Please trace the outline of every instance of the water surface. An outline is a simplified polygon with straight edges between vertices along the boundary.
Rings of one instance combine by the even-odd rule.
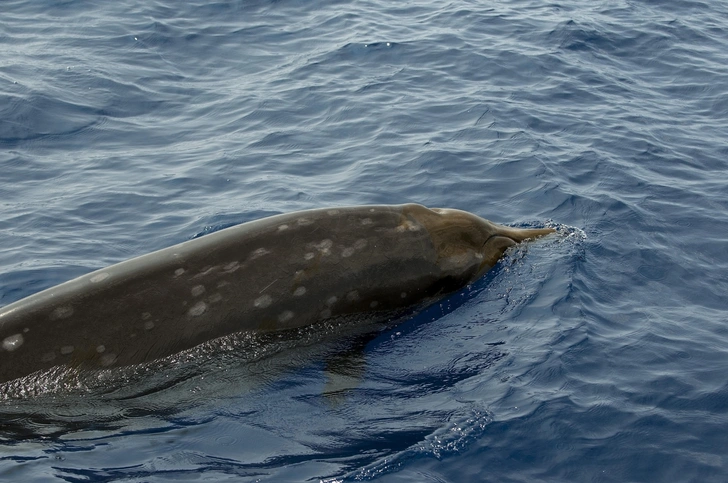
[[[4,305],[78,275],[224,227],[278,213],[326,206],[413,202],[463,209],[515,227],[553,222],[564,234],[516,249],[483,280],[426,311],[365,336],[333,333],[244,362],[224,354],[198,364],[182,361],[130,384],[36,394],[2,403],[5,428],[0,444],[0,478],[17,481],[166,481],[187,478],[238,481],[725,481],[728,476],[728,277],[728,190],[728,8],[724,2],[677,1],[451,2],[154,1],[109,3],[4,1],[0,33],[0,302]],[[31,430],[23,436],[8,430],[17,424]]]

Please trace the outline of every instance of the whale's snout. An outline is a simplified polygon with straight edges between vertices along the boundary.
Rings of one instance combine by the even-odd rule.
[[[482,249],[483,262],[480,267],[479,274],[483,274],[499,260],[508,248],[526,240],[533,239],[555,232],[556,230],[552,228],[526,229],[516,228],[493,224],[496,228],[495,233],[486,239]]]
[[[501,226],[498,231],[497,235],[509,238],[515,242],[519,243],[528,239],[532,239],[547,235],[555,232],[556,230],[552,228],[525,229]]]

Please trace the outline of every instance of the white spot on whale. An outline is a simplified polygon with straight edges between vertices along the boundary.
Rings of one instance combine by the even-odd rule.
[[[151,321],[147,321],[146,323],[145,321],[144,328],[146,330],[150,330],[154,328],[154,323]]]
[[[53,361],[56,357],[56,356],[55,352],[47,352],[49,353],[45,353],[41,358],[41,361],[44,362],[48,362]]]
[[[356,290],[355,290],[348,292],[346,295],[346,299],[351,302],[359,300],[360,297],[358,291]]]
[[[373,301],[370,303],[370,307],[372,308],[376,308],[379,304],[379,302],[377,301]]]
[[[366,247],[368,243],[366,239],[360,239],[355,242],[354,247],[355,249],[360,250]]]
[[[327,213],[328,215],[333,216],[337,215],[341,212],[340,211],[335,209],[330,209],[332,210],[328,210]]]
[[[293,293],[294,296],[301,296],[305,294],[306,292],[306,288],[302,286],[300,286],[296,288]]]
[[[342,253],[342,257],[347,258],[354,254],[355,250],[353,247],[347,247],[343,249]]]
[[[117,359],[117,355],[113,353],[109,353],[101,356],[100,361],[102,366],[107,367],[113,364]]]
[[[407,293],[406,292],[402,292],[400,295],[403,299],[407,297]]]
[[[216,294],[212,294],[208,299],[209,302],[212,303],[216,303],[222,300],[223,298],[221,294],[219,293],[214,293]]]
[[[307,252],[309,253],[304,254],[304,259],[306,260],[310,260],[314,258],[315,254],[311,252]]]
[[[179,268],[175,270],[174,274],[177,278],[185,273],[185,269],[183,268]]]
[[[199,301],[188,310],[188,315],[195,317],[195,316],[199,316],[206,312],[207,308],[207,306],[205,302],[201,301]]]
[[[68,346],[62,346],[60,349],[60,353],[63,355],[67,355],[71,354],[74,350],[74,346],[70,345],[66,345]]]
[[[228,273],[232,273],[240,268],[240,263],[237,261],[233,261],[223,266],[223,270]]]
[[[330,306],[334,304],[338,301],[338,298],[336,296],[332,296],[328,298],[326,302],[327,305]]]
[[[322,310],[320,314],[321,318],[325,318],[323,319],[330,317],[332,314],[331,310],[327,308],[327,309]]]
[[[53,310],[50,316],[51,320],[64,319],[69,317],[73,314],[74,310],[71,306],[60,306]]]
[[[402,224],[398,225],[394,230],[400,233],[401,233],[405,231],[410,231],[415,232],[420,230],[420,226],[408,220],[405,220]]]
[[[281,224],[283,225],[278,226],[278,231],[283,231],[288,229],[290,227],[286,224]]]
[[[363,225],[371,225],[373,222],[371,218],[364,218],[359,222]]]
[[[266,308],[268,307],[272,304],[273,298],[269,295],[266,294],[259,297],[255,299],[253,305],[257,308]]]
[[[313,220],[303,217],[297,220],[297,224],[300,226],[305,226],[313,224]]]
[[[143,312],[145,313],[142,313],[141,318],[143,320],[147,320],[151,318],[151,313],[147,312]]]
[[[23,344],[24,340],[23,335],[20,333],[5,337],[7,338],[3,339],[2,346],[4,350],[11,352],[18,349]]]
[[[204,276],[208,274],[216,268],[217,267],[211,266],[205,266],[204,268],[200,270],[200,272],[195,277]]]
[[[285,322],[290,320],[294,317],[294,313],[291,311],[287,310],[279,314],[278,319],[279,322]]]
[[[333,241],[329,239],[325,239],[317,243],[312,243],[307,246],[310,248],[314,248],[320,253],[325,256],[330,255],[330,250],[333,246]]]
[[[205,287],[202,285],[195,285],[191,290],[191,292],[192,296],[196,297],[202,295],[205,291]]]
[[[97,283],[101,282],[106,279],[110,276],[110,274],[106,272],[102,272],[95,275],[90,278],[91,283]]]
[[[96,347],[96,351],[97,353],[101,353],[105,352],[106,349],[104,345],[100,345]]]
[[[250,260],[253,260],[265,255],[271,253],[270,251],[265,248],[259,248],[255,250],[249,256]]]

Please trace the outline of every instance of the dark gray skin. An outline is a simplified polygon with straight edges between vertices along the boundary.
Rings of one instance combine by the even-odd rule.
[[[133,365],[163,358],[216,338],[243,331],[274,331],[306,326],[334,317],[394,310],[436,300],[477,280],[493,267],[507,248],[521,241],[551,233],[553,229],[518,229],[497,225],[467,212],[411,204],[395,206],[370,206],[320,209],[279,215],[239,225],[105,268],[88,274],[0,308],[0,383],[60,365],[93,369]]]

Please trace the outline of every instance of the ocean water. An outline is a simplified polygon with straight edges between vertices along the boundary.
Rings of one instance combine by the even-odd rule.
[[[519,226],[553,224],[561,233],[514,249],[484,279],[432,307],[367,336],[307,333],[306,343],[283,345],[245,362],[223,354],[206,362],[160,368],[140,382],[16,395],[0,401],[0,480],[33,482],[288,481],[346,482],[727,481],[728,473],[728,3],[721,1],[627,1],[381,2],[120,0],[116,2],[5,0],[0,12],[0,306],[84,273],[238,223],[279,213],[325,206],[412,202],[468,210],[494,221]]]

